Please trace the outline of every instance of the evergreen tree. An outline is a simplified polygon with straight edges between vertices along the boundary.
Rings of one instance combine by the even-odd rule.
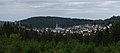
[[[114,43],[115,42],[120,41],[120,24],[118,23],[114,23],[111,29],[111,34],[113,38]]]
[[[94,40],[93,40],[96,45],[103,44],[103,40],[104,42],[103,37],[103,32],[98,29],[97,30],[94,36]]]

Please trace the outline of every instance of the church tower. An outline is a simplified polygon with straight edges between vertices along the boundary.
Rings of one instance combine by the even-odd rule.
[[[56,28],[58,28],[58,24],[56,24]]]

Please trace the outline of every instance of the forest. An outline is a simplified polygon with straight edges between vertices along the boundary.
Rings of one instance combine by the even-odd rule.
[[[66,33],[68,34],[64,35],[61,33],[45,32],[37,32],[31,29],[32,30],[26,30],[26,28],[22,28],[18,26],[20,25],[16,23],[5,22],[2,27],[1,25],[0,28],[0,53],[120,53],[120,24],[119,24],[120,22],[115,22],[111,23],[113,24],[111,28],[107,28],[107,29],[100,31],[102,30],[97,30],[95,34],[94,32],[93,35],[88,36],[84,36],[81,34],[73,33],[75,34]]]

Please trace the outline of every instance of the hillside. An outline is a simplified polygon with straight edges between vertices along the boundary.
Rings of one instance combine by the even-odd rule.
[[[92,24],[95,22],[93,20],[81,19],[73,19],[60,17],[52,17],[48,16],[44,17],[40,16],[41,17],[33,17],[23,20],[21,20],[21,23],[25,25],[30,26],[41,28],[45,28],[49,27],[50,28],[54,28],[56,24],[59,24],[60,27],[69,27],[82,24]]]
[[[5,21],[0,21],[0,25],[3,25]]]
[[[65,27],[63,28],[68,27],[69,27],[77,25],[88,24],[99,24],[103,25],[114,22],[119,22],[120,20],[120,16],[114,16],[110,18],[103,20],[95,20],[81,19],[74,19],[61,17],[57,17],[47,16],[40,16],[38,17],[33,17],[23,20],[20,21],[22,24],[28,27],[32,27],[45,28],[54,28],[56,24],[59,24],[60,27]]]
[[[120,16],[113,16],[110,18],[105,20],[105,21],[114,22],[119,22],[120,20]]]

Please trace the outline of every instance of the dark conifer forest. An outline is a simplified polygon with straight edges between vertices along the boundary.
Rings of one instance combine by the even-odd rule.
[[[23,28],[19,26],[19,23],[9,22],[4,22],[4,24],[0,26],[0,53],[120,53],[120,46],[119,48],[120,44],[120,16],[114,16],[109,19],[103,20],[102,21],[98,20],[99,21],[95,20],[94,19],[94,23],[93,20],[87,20],[89,21],[88,25],[90,23],[95,24],[99,24],[97,23],[104,25],[106,25],[110,23],[113,24],[111,28],[107,28],[107,29],[100,31],[102,30],[98,30],[93,35],[87,36],[83,36],[82,34],[72,33],[74,34],[69,33],[65,34],[65,35],[61,33],[55,33],[47,31],[46,33],[46,31],[42,32],[38,32],[33,30],[31,26],[30,30],[26,30],[26,28]],[[70,23],[77,23],[75,24],[79,23],[78,20],[76,20],[73,22]],[[33,23],[32,25],[35,25],[35,23],[33,22],[37,22],[37,21],[32,22],[32,21],[28,23]],[[48,25],[43,25],[42,27],[45,26],[47,26]],[[36,25],[36,26],[40,26],[41,28],[41,26],[40,25]],[[45,20],[41,21],[41,24],[43,21]],[[83,20],[82,22],[84,23]],[[65,25],[60,25],[63,26]],[[49,19],[48,17],[47,19]],[[51,25],[50,27],[52,27]],[[67,27],[66,25],[65,27]]]

